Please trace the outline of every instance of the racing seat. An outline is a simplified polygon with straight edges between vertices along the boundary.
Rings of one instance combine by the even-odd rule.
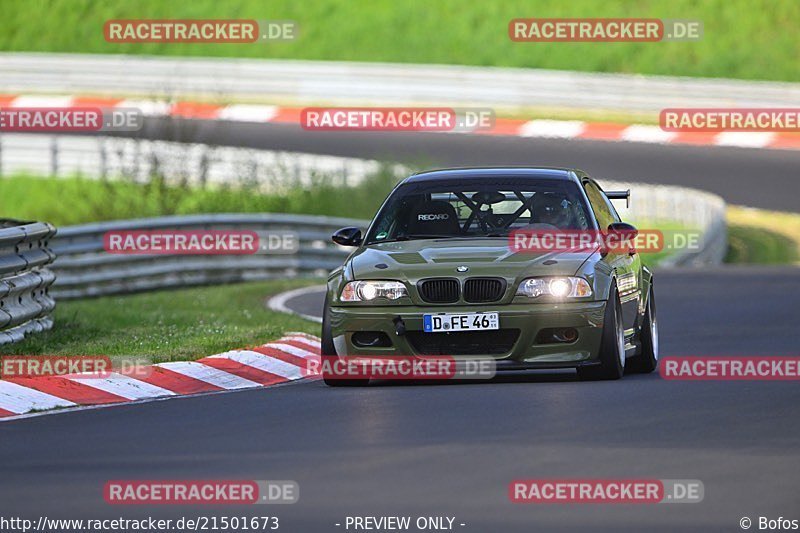
[[[408,234],[458,235],[462,233],[455,208],[449,202],[445,201],[436,200],[419,204],[412,210],[407,228]]]
[[[547,227],[562,229],[570,229],[574,227],[574,216],[570,208],[570,203],[563,194],[546,192],[536,194],[533,199],[532,210],[533,215],[527,229],[543,229]]]

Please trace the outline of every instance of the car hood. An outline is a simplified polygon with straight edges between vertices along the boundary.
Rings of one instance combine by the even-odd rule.
[[[355,279],[403,279],[415,282],[422,278],[445,276],[452,277],[497,276],[511,280],[532,276],[573,275],[591,255],[593,251],[537,253],[510,251],[507,238],[481,238],[477,239],[427,239],[376,244],[361,248],[350,257],[350,264]],[[467,272],[458,272],[457,267],[469,267]]]

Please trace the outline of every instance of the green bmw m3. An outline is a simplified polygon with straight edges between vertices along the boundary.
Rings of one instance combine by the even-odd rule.
[[[643,265],[635,247],[609,247],[596,241],[578,246],[529,249],[517,246],[520,236],[637,233],[634,227],[621,221],[610,199],[628,199],[629,192],[606,192],[584,172],[574,169],[512,167],[433,170],[413,175],[400,182],[389,195],[366,231],[352,227],[339,230],[331,237],[338,245],[356,247],[343,264],[328,277],[322,332],[322,362],[351,357],[404,357],[449,356],[454,358],[489,357],[496,363],[496,371],[523,371],[533,369],[575,368],[581,379],[618,379],[626,372],[652,372],[658,366],[658,334],[652,272]],[[333,386],[365,384],[365,379],[326,379]]]

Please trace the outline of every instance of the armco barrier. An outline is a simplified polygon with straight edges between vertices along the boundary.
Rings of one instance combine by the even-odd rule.
[[[346,226],[358,225],[365,228],[367,221],[338,218],[283,214],[211,214],[116,221],[61,228],[52,246],[58,257],[53,267],[59,276],[53,292],[58,299],[76,298],[144,291],[163,288],[306,276],[323,276],[342,263],[349,251],[330,242],[330,235],[337,229]],[[260,237],[277,232],[292,232],[297,235],[299,247],[295,253],[258,253],[251,255],[131,255],[109,254],[103,249],[103,236],[107,231],[138,230],[152,230],[157,229],[198,230],[206,229],[255,231]]]
[[[688,230],[700,231],[702,237],[699,248],[677,250],[658,264],[662,267],[684,266],[697,267],[722,264],[727,251],[726,204],[722,198],[709,192],[683,187],[620,182],[598,179],[605,190],[631,190],[631,200],[629,209],[623,202],[615,202],[615,206],[623,220],[644,223],[670,222]]]
[[[80,175],[89,178],[121,178],[141,182],[149,181],[154,175],[163,176],[167,181],[199,185],[212,185],[259,184],[264,191],[301,186],[312,186],[321,178],[337,185],[353,185],[383,169],[380,161],[325,155],[217,146],[203,144],[101,136],[0,133],[0,176],[21,173],[59,177]],[[399,175],[407,173],[396,164],[393,171]]]
[[[536,107],[599,109],[619,111],[656,113],[665,107],[793,107],[800,99],[800,83],[596,73],[536,69],[435,65],[218,58],[160,57],[121,55],[2,53],[0,57],[0,94],[27,94],[45,89],[51,94],[96,94],[165,98],[192,96],[229,101],[251,101],[255,97],[266,101],[321,102],[336,105],[478,105],[509,109]]]
[[[345,226],[367,227],[368,221],[340,218],[283,214],[211,214],[117,221],[61,228],[51,247],[58,257],[53,267],[59,276],[53,290],[56,298],[76,298],[143,291],[162,288],[305,276],[323,276],[341,264],[349,251],[332,243],[329,237],[335,230]],[[630,210],[618,205],[622,219],[653,222],[668,221],[701,232],[703,247],[695,250],[679,250],[661,264],[669,266],[697,266],[722,263],[726,248],[725,203],[719,196],[697,190],[678,187],[602,181],[606,189],[632,188],[632,201]],[[155,229],[202,230],[250,230],[264,236],[270,233],[290,231],[296,234],[299,246],[294,254],[268,252],[249,255],[120,255],[104,252],[103,236],[107,231],[150,230]]]
[[[19,341],[28,334],[50,329],[52,325],[51,313],[56,305],[49,289],[55,278],[53,272],[46,267],[54,260],[55,255],[48,247],[48,241],[57,232],[52,225],[40,222],[27,223],[10,220],[0,220],[0,345]]]

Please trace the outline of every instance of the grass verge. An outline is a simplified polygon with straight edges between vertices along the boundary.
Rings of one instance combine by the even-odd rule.
[[[796,81],[800,41],[795,37],[800,5],[796,0],[674,0],[667,2],[656,0],[572,0],[516,0],[480,2],[409,0],[405,2],[377,0],[367,3],[342,0],[273,0],[267,4],[259,0],[216,1],[212,0],[140,0],[132,3],[115,0],[4,0],[0,28],[0,49],[7,51],[34,51],[304,59],[482,65],[573,70]],[[702,20],[704,27],[703,37],[698,41],[643,43],[514,43],[507,34],[510,19],[527,17],[572,18],[628,17]],[[246,44],[115,44],[104,41],[103,24],[108,19],[229,19],[296,20],[301,28],[295,41]]]
[[[262,344],[280,337],[285,331],[302,331],[318,335],[320,326],[295,316],[271,311],[263,305],[268,296],[290,289],[315,284],[321,281],[304,279],[244,283],[240,284],[162,291],[142,294],[108,297],[79,301],[64,301],[57,304],[54,330],[32,336],[19,343],[3,347],[4,354],[143,356],[158,362],[196,359],[233,349]]]
[[[800,214],[765,210],[736,206],[728,206],[727,215],[729,248],[725,263],[756,264],[800,264]]]
[[[149,183],[136,183],[124,180],[99,180],[79,177],[57,178],[46,178],[23,175],[0,178],[0,211],[4,218],[11,218],[48,221],[58,226],[110,220],[186,214],[235,212],[240,213],[278,212],[362,218],[371,218],[398,179],[387,172],[381,172],[352,187],[344,187],[334,179],[327,176],[317,176],[311,185],[303,187],[287,187],[272,193],[261,193],[246,184],[229,187],[193,187],[167,183],[155,177]]]

